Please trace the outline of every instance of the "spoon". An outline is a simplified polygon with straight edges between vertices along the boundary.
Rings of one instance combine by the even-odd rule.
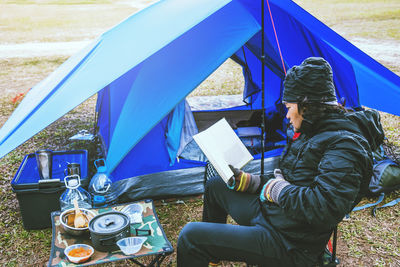
[[[74,209],[75,207],[75,212],[74,227],[77,228],[81,228],[85,227],[86,221],[86,219],[79,208],[78,203],[76,199],[73,199]]]

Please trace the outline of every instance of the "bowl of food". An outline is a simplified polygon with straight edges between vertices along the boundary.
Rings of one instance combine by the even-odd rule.
[[[73,209],[68,209],[62,212],[60,216],[60,221],[63,228],[67,233],[72,235],[77,236],[81,235],[88,231],[88,227],[90,220],[96,215],[91,211],[83,208],[79,208],[82,214],[86,221],[86,222],[83,227],[78,228],[74,226],[75,214],[75,209],[71,208]]]
[[[73,263],[81,263],[85,262],[90,259],[94,252],[94,248],[89,245],[85,244],[73,244],[75,245],[71,245],[66,248],[65,247],[64,253],[69,261]]]

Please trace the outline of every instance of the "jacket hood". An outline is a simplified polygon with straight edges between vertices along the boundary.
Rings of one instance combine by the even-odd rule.
[[[382,144],[385,137],[384,131],[382,127],[380,119],[380,115],[378,111],[371,109],[370,110],[360,111],[350,113],[346,113],[346,117],[356,124],[360,130],[362,134],[367,140],[371,148],[373,152]]]
[[[382,144],[385,136],[380,120],[380,114],[375,110],[369,110],[345,113],[336,113],[328,114],[318,121],[314,122],[307,120],[303,120],[300,131],[304,133],[313,135],[321,131],[327,131],[346,130],[363,136],[368,142],[373,152]]]

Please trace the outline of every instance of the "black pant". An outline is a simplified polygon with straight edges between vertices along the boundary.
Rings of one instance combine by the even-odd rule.
[[[221,260],[245,262],[249,264],[256,264],[260,266],[294,266],[292,261],[274,229],[265,219],[262,215],[261,208],[258,195],[236,192],[227,188],[226,184],[218,176],[210,179],[207,183],[204,196],[203,222],[189,222],[182,230],[178,240],[177,255],[178,267],[184,267],[207,266],[209,262],[217,262]],[[225,224],[228,214],[240,225]]]

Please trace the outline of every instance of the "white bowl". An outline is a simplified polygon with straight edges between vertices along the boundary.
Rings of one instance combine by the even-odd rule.
[[[122,251],[125,255],[131,255],[137,253],[141,248],[143,244],[147,239],[147,237],[137,236],[133,237],[128,237],[118,240],[117,243],[118,246]]]
[[[130,219],[130,223],[141,223],[143,222],[142,217],[143,209],[142,205],[136,203],[132,203],[134,204],[131,204],[122,209],[121,212],[125,213]]]
[[[64,253],[70,262],[75,263],[81,263],[85,262],[90,259],[91,256],[93,255],[94,251],[93,247],[89,246],[91,245],[81,244],[73,244],[75,245],[71,245],[66,248],[65,247]],[[69,254],[71,251],[72,250],[76,248],[84,248],[85,250],[89,250],[90,253],[86,256],[78,257],[70,256]]]

